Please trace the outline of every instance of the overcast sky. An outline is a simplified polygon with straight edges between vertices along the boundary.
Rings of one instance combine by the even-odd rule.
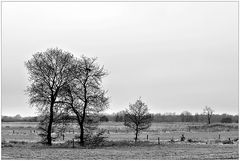
[[[173,112],[180,113],[186,110],[192,113],[201,113],[206,105],[212,107],[216,113],[223,113],[238,114],[238,23],[237,2],[226,2],[216,3],[206,2],[202,3],[180,2],[168,3],[164,2],[146,3],[114,3],[110,2],[88,3],[83,2],[77,3],[33,3],[29,2],[21,3],[3,3],[2,18],[3,35],[2,48],[2,115],[14,115],[19,114],[23,116],[36,115],[35,108],[28,105],[28,96],[23,93],[29,83],[28,74],[23,62],[31,58],[33,54],[39,51],[44,51],[48,48],[57,47],[70,52],[77,56],[84,54],[89,57],[98,57],[98,63],[104,65],[109,74],[102,82],[110,97],[110,107],[106,112],[111,113],[126,109],[130,103],[134,103],[139,97],[147,104],[151,112],[157,113]]]

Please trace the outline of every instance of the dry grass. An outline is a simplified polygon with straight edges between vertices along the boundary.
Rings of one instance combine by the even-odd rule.
[[[37,160],[42,159],[48,159],[61,160],[59,159],[68,160],[72,159],[81,160],[86,160],[88,159],[93,160],[97,159],[106,160],[113,159],[111,160],[122,159],[122,160],[129,159],[183,159],[238,159],[238,145],[226,145],[222,146],[218,145],[203,145],[193,144],[195,145],[187,144],[160,144],[162,145],[144,146],[124,146],[120,147],[118,146],[108,147],[93,149],[83,149],[59,148],[55,148],[41,147],[43,148],[35,147],[30,147],[24,146],[24,148],[18,147],[6,147],[2,148],[2,159],[33,159]]]
[[[162,140],[180,139],[180,138],[183,133],[185,137],[189,139],[206,141],[216,139],[218,139],[220,133],[221,140],[225,140],[229,138],[233,139],[238,138],[239,133],[238,130],[238,124],[228,124],[225,126],[235,126],[231,130],[213,131],[211,132],[202,130],[198,131],[194,130],[189,132],[188,127],[191,126],[199,126],[204,127],[204,125],[199,123],[153,123],[151,127],[148,131],[142,133],[139,137],[141,141],[146,141],[147,135],[149,139],[148,141],[157,142],[158,136]],[[2,138],[7,141],[11,140],[35,142],[40,141],[38,134],[36,129],[37,123],[8,123],[2,122]],[[110,122],[102,123],[99,128],[108,130],[110,132],[105,135],[110,140],[116,141],[125,140],[133,140],[134,136],[134,133],[128,129],[122,123]],[[78,130],[76,128],[74,134],[71,129],[70,133],[68,129],[65,135],[65,140],[72,140],[72,139]],[[60,139],[56,141],[62,141],[62,138],[58,138]],[[219,126],[213,126],[215,128]],[[6,126],[10,126],[7,129]],[[35,133],[32,131],[35,130]],[[14,134],[13,132],[14,129]]]
[[[108,141],[103,147],[93,149],[79,148],[71,149],[72,146],[63,144],[61,146],[57,145],[50,147],[45,146],[34,143],[18,143],[15,141],[36,142],[41,140],[37,134],[32,131],[37,129],[36,128],[37,123],[2,123],[2,139],[7,142],[12,141],[2,146],[2,159],[69,159],[92,159],[90,160],[99,159],[159,159],[157,160],[164,159],[238,159],[238,144],[228,145],[220,145],[215,142],[218,138],[220,133],[222,140],[238,138],[239,133],[237,127],[227,131],[216,131],[212,132],[202,131],[189,131],[188,126],[202,126],[202,124],[184,123],[153,123],[152,127],[148,131],[141,133],[140,138],[141,141],[147,141],[147,134],[150,142],[143,142],[137,145],[133,144],[134,133],[125,128],[122,123],[117,123],[109,122],[100,124],[100,128],[109,130],[109,134],[106,134]],[[208,142],[208,144],[184,143],[169,143],[168,141],[172,139],[178,140],[183,133],[187,139],[198,140],[204,142]],[[68,131],[65,135],[65,140],[72,140],[77,130],[76,128],[74,134]],[[160,137],[161,144],[157,146],[157,138]],[[58,141],[63,142],[61,137]]]

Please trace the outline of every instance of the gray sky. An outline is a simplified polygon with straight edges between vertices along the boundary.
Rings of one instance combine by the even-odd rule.
[[[210,106],[218,113],[238,114],[238,49],[237,2],[220,3],[214,2],[194,3],[180,2],[168,3],[164,2],[148,3],[102,3],[49,3],[14,3],[10,3],[3,3],[2,18],[3,35],[2,48],[2,115],[14,115],[19,114],[23,116],[36,115],[35,110],[28,105],[28,96],[23,94],[28,82],[28,75],[24,64],[35,52],[44,51],[48,48],[57,47],[71,52],[76,56],[85,55],[91,57],[98,57],[99,64],[104,65],[110,74],[103,81],[104,88],[108,90],[108,94],[111,98],[109,113],[123,110],[141,96],[142,100],[146,102],[152,112],[173,112],[180,113],[187,110],[193,113],[202,113],[204,106]]]

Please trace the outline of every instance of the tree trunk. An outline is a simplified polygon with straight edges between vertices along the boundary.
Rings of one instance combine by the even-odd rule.
[[[77,121],[80,128],[80,131],[79,131],[81,135],[81,131],[82,131],[82,123],[81,123],[81,118],[80,118],[80,115],[79,112],[76,110],[72,104],[71,107],[73,111],[76,114],[76,117],[77,117]],[[80,144],[81,144],[81,141],[80,141]],[[80,139],[80,140],[82,140]],[[79,137],[80,138],[80,137]]]
[[[85,116],[86,114],[85,113],[87,105],[87,102],[85,102],[83,112],[82,119],[80,123],[80,131],[81,129],[80,136],[80,145],[83,146],[84,146],[84,126]]]
[[[138,129],[136,129],[135,138],[135,144],[137,142],[138,136]]]
[[[80,136],[80,145],[83,146],[84,146],[84,126],[83,128],[85,119],[87,104],[88,104],[87,95],[87,88],[86,84],[87,80],[85,80],[85,82],[83,86],[84,90],[84,105],[82,118],[80,126],[80,131],[81,129]]]
[[[208,124],[210,124],[210,115],[208,115]]]
[[[77,115],[77,120],[80,127],[80,136],[79,140],[80,138],[80,143],[79,141],[80,145],[84,145],[84,142],[81,142],[84,138],[83,137],[82,130],[83,132],[83,123],[82,125],[81,120],[79,114],[75,114]]]
[[[51,134],[52,130],[53,116],[53,111],[54,101],[52,101],[50,107],[50,116],[48,128],[47,133],[47,143],[48,145],[52,145],[52,141]]]
[[[80,125],[80,145],[83,146],[84,146],[84,131],[83,122],[81,122]]]

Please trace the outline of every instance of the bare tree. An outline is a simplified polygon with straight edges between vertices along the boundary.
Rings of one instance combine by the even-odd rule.
[[[66,84],[70,81],[69,77],[72,65],[72,61],[73,57],[72,54],[63,51],[57,48],[52,49],[48,49],[44,52],[39,52],[33,55],[33,57],[25,63],[29,73],[30,77],[31,85],[27,87],[27,92],[30,98],[30,105],[36,105],[40,111],[45,111],[48,116],[47,137],[47,144],[52,145],[52,139],[51,134],[52,130],[52,126],[54,119],[54,108],[56,108],[55,104],[59,93]]]
[[[66,104],[69,109],[75,114],[80,128],[80,143],[83,147],[84,143],[84,138],[85,130],[92,127],[89,126],[97,122],[96,120],[98,113],[104,110],[108,107],[108,98],[105,96],[107,92],[103,90],[101,84],[103,77],[107,75],[106,71],[96,63],[96,58],[88,58],[83,55],[81,59],[76,59],[74,65],[75,66],[73,70],[74,72],[73,76],[73,81],[69,82],[67,86],[65,86],[65,90],[63,90],[62,95],[62,102]]]
[[[211,118],[213,114],[214,110],[209,107],[206,106],[203,110],[205,112],[203,112],[206,116],[207,114],[207,120],[209,125],[211,122]]]
[[[124,125],[134,130],[135,132],[135,142],[137,141],[139,133],[144,130],[148,129],[151,125],[151,123],[153,119],[151,114],[149,114],[147,105],[144,103],[143,103],[141,99],[138,99],[134,104],[130,104],[129,107],[130,108],[125,111],[124,120]]]

